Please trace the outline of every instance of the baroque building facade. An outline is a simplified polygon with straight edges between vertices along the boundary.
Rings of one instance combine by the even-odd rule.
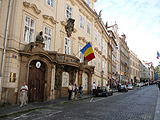
[[[142,82],[146,81],[144,82],[149,82],[150,80],[150,68],[149,70],[148,66],[146,66],[142,61],[140,66],[141,66],[140,70],[141,69],[140,73],[141,73],[140,81]]]
[[[113,87],[117,85],[117,79],[116,81],[117,78],[116,77],[117,73],[116,68],[116,64],[117,60],[116,62],[117,56],[117,44],[115,40],[116,40],[116,38],[113,32],[113,31],[108,28],[108,32],[111,40],[111,79],[110,83],[111,81],[110,86]],[[110,57],[109,55],[108,58]]]
[[[115,73],[116,78],[116,82],[119,83],[120,81],[121,72],[120,71],[120,38],[118,32],[118,26],[116,22],[115,24],[110,26],[111,27],[115,37],[115,41],[117,45],[116,49],[117,47],[116,52],[116,75]]]
[[[67,96],[67,88],[69,83],[80,85],[82,85],[84,93],[91,93],[91,84],[95,81],[97,85],[104,85],[109,83],[108,73],[111,73],[111,60],[108,66],[108,53],[112,57],[111,47],[109,51],[108,46],[111,46],[110,40],[105,27],[101,19],[101,13],[97,14],[94,10],[94,4],[96,0],[32,0],[0,0],[0,23],[1,28],[0,31],[0,58],[1,73],[0,80],[0,103],[17,103],[19,100],[19,91],[24,81],[29,86],[28,99],[29,102],[38,102]],[[83,55],[78,51],[85,46],[89,41],[92,45],[96,58],[88,63],[85,59]],[[41,30],[43,33],[43,42],[36,41],[36,37]],[[76,21],[69,26],[69,32],[66,28],[69,17]]]
[[[139,60],[136,54],[134,53],[132,52],[134,51],[130,51],[129,54],[129,56],[130,60],[129,58],[130,72],[130,77],[129,82],[133,84],[133,83],[138,82],[140,82],[140,67]]]

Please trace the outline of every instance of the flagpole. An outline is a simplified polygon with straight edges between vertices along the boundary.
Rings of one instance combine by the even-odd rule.
[[[77,55],[80,51],[79,51],[75,54],[75,58]]]

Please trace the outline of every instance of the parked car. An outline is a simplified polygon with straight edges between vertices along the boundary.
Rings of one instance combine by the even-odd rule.
[[[147,82],[145,82],[145,86],[146,86],[150,83]]]
[[[118,90],[118,92],[128,92],[128,89],[126,85],[119,85]]]
[[[153,82],[151,81],[149,81],[149,85],[153,85]]]
[[[106,90],[106,86],[102,86],[104,87],[101,87],[95,90],[95,95],[98,96],[108,96],[113,95],[113,91],[111,89],[108,91]]]
[[[144,82],[139,83],[141,84],[141,88],[142,87],[145,85]]]
[[[113,90],[111,89],[109,89],[108,94],[108,96],[112,96],[113,94]]]
[[[134,88],[132,84],[129,84],[127,88],[129,89],[127,90],[133,90]]]

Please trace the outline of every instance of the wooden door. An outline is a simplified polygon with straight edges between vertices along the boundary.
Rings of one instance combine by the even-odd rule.
[[[41,64],[40,68],[37,68],[36,65],[37,61],[35,60],[36,61],[32,61],[29,68],[29,76],[28,85],[29,89],[28,94],[28,101],[31,102],[42,102],[44,99],[44,94],[45,78],[45,66],[43,62],[40,62]]]

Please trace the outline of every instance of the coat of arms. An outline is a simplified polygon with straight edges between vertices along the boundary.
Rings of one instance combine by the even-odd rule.
[[[67,31],[67,37],[70,37],[72,33],[74,30],[74,25],[75,19],[69,18],[67,21],[67,25],[65,27],[66,33]]]

